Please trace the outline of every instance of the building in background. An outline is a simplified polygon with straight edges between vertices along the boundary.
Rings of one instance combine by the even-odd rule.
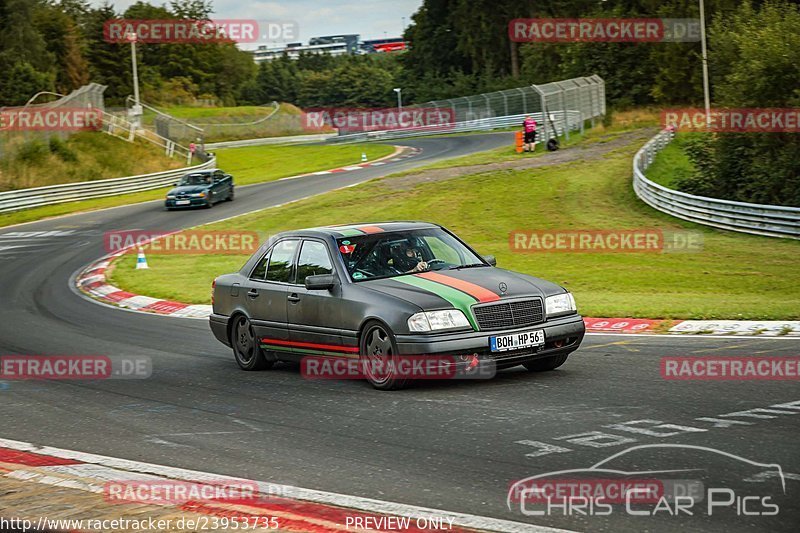
[[[408,47],[402,37],[398,37],[396,38],[390,38],[367,40],[361,42],[361,50],[365,53],[378,53],[403,51]]]
[[[333,56],[346,55],[354,55],[378,53],[393,52],[405,50],[407,46],[401,37],[361,41],[359,33],[329,36],[312,37],[307,45],[300,43],[290,43],[284,46],[271,48],[265,44],[252,51],[255,62],[260,63],[278,58],[285,54],[291,59],[298,59],[301,54],[319,54],[326,53]]]

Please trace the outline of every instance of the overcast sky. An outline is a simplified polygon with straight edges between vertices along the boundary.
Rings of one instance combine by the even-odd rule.
[[[282,1],[266,0],[213,0],[214,18],[225,19],[286,20],[298,22],[300,41],[307,43],[310,37],[328,35],[356,33],[361,35],[362,39],[370,39],[400,36],[403,26],[402,16],[409,23],[410,16],[421,6],[423,0],[286,0]],[[119,13],[137,0],[111,0],[110,2]],[[156,5],[168,4],[168,0],[150,0],[149,3]],[[89,0],[92,5],[101,5],[105,0]]]

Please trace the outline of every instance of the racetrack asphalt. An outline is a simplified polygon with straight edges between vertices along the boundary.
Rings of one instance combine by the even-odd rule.
[[[208,210],[165,212],[157,201],[0,229],[0,354],[147,356],[153,361],[153,376],[144,380],[63,381],[8,381],[0,383],[0,437],[134,460],[574,530],[607,531],[672,531],[685,528],[706,531],[793,531],[800,522],[800,402],[798,381],[683,382],[662,380],[659,360],[665,356],[798,356],[798,341],[786,339],[590,335],[562,368],[550,373],[530,374],[520,367],[503,371],[490,381],[424,382],[402,391],[382,393],[359,381],[303,380],[296,365],[279,365],[271,371],[245,373],[237,368],[229,349],[214,340],[205,321],[143,315],[103,307],[78,296],[70,287],[70,275],[103,254],[103,231],[136,229],[164,231],[202,224],[439,160],[511,143],[512,135],[504,134],[420,139],[399,143],[424,149],[420,156],[348,173],[306,177],[238,188],[236,200]],[[545,516],[527,516],[505,501],[510,484],[520,479],[559,470],[585,468],[635,445],[680,444],[687,448],[646,448],[614,460],[622,471],[656,470],[681,463],[682,478],[735,489],[734,504],[716,506],[713,516],[632,516],[623,509],[603,517],[556,510]],[[763,497],[781,505],[776,517],[745,515],[739,498],[752,495],[747,512],[769,510]],[[785,496],[773,470],[741,460],[781,465],[785,481]],[[712,448],[732,455],[715,454],[696,447]]]

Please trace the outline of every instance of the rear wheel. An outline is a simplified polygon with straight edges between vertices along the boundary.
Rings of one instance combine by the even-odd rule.
[[[232,326],[231,335],[231,342],[235,358],[238,365],[244,370],[249,371],[267,369],[272,367],[275,362],[267,359],[259,345],[249,320],[246,316],[240,315],[235,320]]]
[[[360,358],[365,376],[372,386],[379,390],[394,390],[401,389],[407,384],[407,380],[399,376],[397,367],[398,355],[394,335],[389,328],[378,322],[370,322],[364,329],[360,341]]]
[[[556,369],[565,363],[569,355],[570,354],[563,354],[543,358],[523,363],[523,366],[528,370],[534,372],[548,371]]]

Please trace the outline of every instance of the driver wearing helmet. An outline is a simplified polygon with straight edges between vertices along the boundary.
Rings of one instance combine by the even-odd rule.
[[[392,264],[395,269],[403,273],[409,273],[422,272],[428,269],[428,264],[424,261],[418,248],[412,246],[407,242],[403,242],[396,248],[397,252],[392,258]]]

